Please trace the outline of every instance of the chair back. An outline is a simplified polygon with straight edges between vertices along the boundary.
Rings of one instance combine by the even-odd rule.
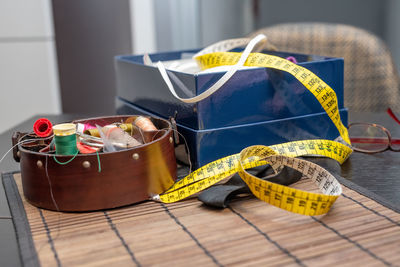
[[[390,52],[385,44],[376,36],[364,30],[351,26],[338,24],[316,23],[288,23],[286,24],[279,24],[260,29],[250,35],[252,37],[260,33],[264,33],[270,42],[277,47],[279,51],[284,51],[319,55],[331,57],[340,57],[344,58],[344,105],[353,111],[385,111],[389,106],[394,110],[400,111],[400,99],[399,76]]]

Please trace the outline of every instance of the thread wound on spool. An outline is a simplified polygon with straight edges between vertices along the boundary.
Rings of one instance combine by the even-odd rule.
[[[54,137],[56,149],[56,154],[61,155],[74,155],[78,153],[77,143],[76,136],[76,125],[72,123],[63,123],[65,124],[60,124],[56,125],[53,127]]]
[[[37,119],[33,126],[33,130],[38,137],[47,137],[52,133],[52,129],[53,127],[51,123],[48,119],[44,118]]]
[[[156,131],[158,130],[155,126],[150,119],[142,116],[138,116],[134,121],[134,124],[144,131]]]
[[[99,132],[97,128],[93,128],[95,129],[87,129],[84,131],[84,135],[85,134],[96,137],[100,137],[100,136]]]
[[[124,124],[120,124],[119,127],[120,128],[125,131],[129,133],[132,132],[132,124],[130,123],[122,123]]]

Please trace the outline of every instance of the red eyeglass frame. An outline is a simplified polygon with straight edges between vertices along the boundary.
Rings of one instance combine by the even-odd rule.
[[[352,123],[347,127],[349,128],[352,126],[356,125],[360,125],[371,126],[379,128],[386,133],[388,140],[387,146],[384,148],[377,150],[371,151],[373,150],[367,150],[353,147],[354,152],[355,151],[372,154],[375,153],[383,152],[389,149],[389,150],[396,151],[396,152],[400,151],[400,139],[393,139],[389,131],[384,127],[380,125],[372,123]],[[363,138],[351,137],[350,140],[351,142],[364,143],[383,143],[384,140],[381,138]],[[399,149],[395,148],[393,148],[393,144],[399,145]]]
[[[348,128],[355,125],[360,125],[371,126],[379,128],[386,133],[388,140],[389,141],[387,146],[386,147],[379,150],[371,151],[373,150],[367,150],[359,148],[353,148],[354,152],[355,151],[372,154],[375,153],[383,152],[387,150],[391,150],[396,152],[400,152],[400,139],[393,139],[388,129],[378,124],[372,123],[352,123],[348,125]],[[379,138],[350,138],[351,143],[352,142],[365,143],[382,143],[383,139]],[[388,108],[387,111],[390,117],[400,125],[400,121],[396,116],[391,109],[392,108]],[[393,144],[399,145],[399,148],[393,148]]]

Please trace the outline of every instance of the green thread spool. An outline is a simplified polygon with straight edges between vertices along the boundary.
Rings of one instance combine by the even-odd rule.
[[[54,125],[53,130],[56,150],[56,154],[59,155],[75,155],[78,153],[78,149],[76,143],[77,142],[76,137],[76,125],[72,123],[66,123],[62,124]]]

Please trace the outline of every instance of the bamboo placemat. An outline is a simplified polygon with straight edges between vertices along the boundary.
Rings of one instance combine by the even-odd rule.
[[[324,216],[310,217],[295,214],[274,207],[254,198],[244,198],[231,203],[231,207],[223,210],[208,208],[195,199],[167,205],[150,201],[113,210],[85,213],[61,213],[39,209],[26,202],[22,193],[20,173],[3,178],[8,198],[13,198],[9,184],[15,179],[14,189],[21,197],[20,208],[26,212],[27,231],[31,233],[32,241],[30,246],[29,235],[20,230],[24,228],[16,225],[18,238],[28,238],[28,242],[20,242],[23,262],[27,265],[58,266],[252,266],[395,266],[400,263],[400,214],[353,190],[343,186],[344,194],[337,200],[328,214]],[[301,181],[295,187],[302,188],[311,186],[308,181]],[[11,209],[18,210],[18,204],[10,203]]]

